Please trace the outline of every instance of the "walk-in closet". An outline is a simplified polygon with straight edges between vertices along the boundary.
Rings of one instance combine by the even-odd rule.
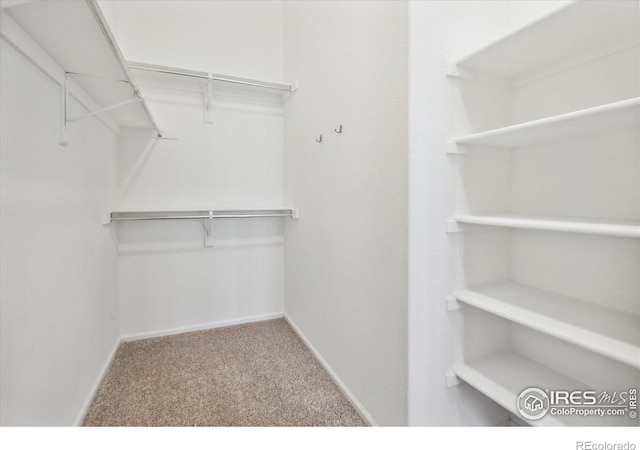
[[[0,423],[4,426],[285,426],[638,427],[636,392],[640,386],[640,8],[638,0],[506,1],[250,1],[0,0],[0,320]]]

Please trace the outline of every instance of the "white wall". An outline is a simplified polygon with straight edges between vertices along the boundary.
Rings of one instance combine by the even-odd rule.
[[[0,163],[0,241],[1,405],[0,420],[3,425],[73,425],[80,419],[94,386],[118,339],[118,291],[117,252],[110,231],[102,225],[102,216],[115,189],[117,136],[96,119],[87,119],[70,126],[68,147],[58,147],[60,116],[60,87],[38,70],[11,46],[2,39],[0,65],[1,120]]]
[[[118,191],[113,210],[162,210],[198,208],[270,208],[283,206],[283,109],[280,97],[221,84],[214,85],[213,123],[204,123],[203,94],[206,84],[200,81],[136,71],[135,76],[164,135],[178,140],[148,140],[131,130],[125,130],[121,137],[118,158]],[[214,247],[203,249],[203,224],[196,222],[146,222],[116,225],[120,252],[121,333],[127,337],[282,314],[284,297],[284,219],[235,219],[214,222]],[[282,79],[282,47],[283,23],[281,2],[142,2],[103,2],[113,31],[127,59],[247,77],[278,81]]]
[[[407,61],[406,2],[286,2],[285,7],[285,79],[299,79],[300,89],[287,103],[285,109],[285,192],[288,201],[300,209],[300,221],[287,224],[285,248],[285,310],[288,317],[302,332],[376,422],[382,425],[405,425],[407,420],[406,397],[407,195]],[[332,131],[342,123],[345,131],[339,135]],[[321,133],[325,141],[319,144],[314,141]]]
[[[447,312],[445,300],[455,284],[453,269],[457,254],[452,250],[455,238],[445,232],[445,220],[452,214],[454,197],[450,188],[455,185],[449,157],[446,154],[445,142],[459,133],[462,134],[469,130],[464,121],[454,121],[454,114],[474,120],[479,117],[491,127],[490,120],[496,120],[486,113],[485,117],[472,109],[464,113],[462,100],[446,76],[446,65],[477,46],[479,42],[492,40],[508,30],[508,12],[506,2],[457,1],[457,2],[409,2],[409,425],[472,425],[491,424],[507,416],[480,394],[466,385],[455,389],[445,387],[445,374],[456,361],[462,344],[456,339],[457,330],[463,329],[463,320],[458,314]],[[498,110],[500,104],[493,99],[492,103],[478,101],[483,106],[498,103],[495,116],[505,113]],[[501,252],[491,253],[497,259]]]
[[[575,0],[538,0],[534,1],[520,0],[509,1],[507,5],[508,11],[508,25],[510,30],[514,30],[541,18],[557,9],[560,9]]]
[[[130,60],[254,78],[278,81],[282,78],[283,31],[282,1],[220,1],[187,1],[183,0],[165,1],[126,1],[100,1],[101,6],[111,25],[116,27],[118,42],[125,57]]]

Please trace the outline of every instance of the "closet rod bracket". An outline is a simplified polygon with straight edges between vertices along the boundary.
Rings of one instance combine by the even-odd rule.
[[[212,73],[207,73],[207,86],[205,95],[204,116],[204,122],[209,124],[213,124],[213,83],[214,79]]]
[[[211,209],[208,212],[209,217],[204,220],[204,240],[203,247],[214,247],[213,232],[213,225],[214,213]]]

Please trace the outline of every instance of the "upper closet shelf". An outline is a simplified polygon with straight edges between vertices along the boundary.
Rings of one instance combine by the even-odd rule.
[[[72,78],[97,104],[99,109],[81,117],[86,117],[108,111],[119,126],[154,128],[161,137],[161,133],[148,108],[96,1],[42,1],[25,3],[3,9],[3,25],[2,36],[24,53],[45,73],[61,85],[66,85],[66,78]],[[52,58],[59,68],[43,60],[42,50]],[[66,117],[66,123],[73,122],[74,118]],[[31,38],[21,36],[25,31]],[[7,20],[4,16],[5,12],[11,17]],[[63,73],[56,72],[60,67]]]
[[[506,285],[481,287],[456,291],[453,295],[461,302],[582,347],[636,368],[640,368],[640,316],[536,289],[518,284],[512,283]]]
[[[575,1],[567,5],[555,10],[535,21],[500,38],[456,61],[454,66],[513,80],[539,68],[563,61],[593,49],[621,42],[628,46],[637,45],[640,39],[640,24],[639,5],[637,1]]]
[[[617,237],[632,238],[640,239],[640,225],[636,222],[601,222],[582,220],[576,220],[509,215],[506,214],[502,215],[493,214],[491,215],[457,215],[452,218],[453,221],[462,224],[482,225],[536,230],[553,231],[588,234]]]
[[[265,89],[273,91],[290,92],[294,92],[297,88],[293,85],[284,83],[267,81],[213,73],[160,65],[138,62],[129,61],[127,65],[132,69],[178,76],[194,78],[215,82],[234,84],[247,87]]]
[[[585,136],[600,135],[617,131],[638,129],[640,125],[640,97],[625,100],[568,113],[478,133],[457,138],[452,141],[457,144],[481,145],[507,148],[512,147],[518,147]]]

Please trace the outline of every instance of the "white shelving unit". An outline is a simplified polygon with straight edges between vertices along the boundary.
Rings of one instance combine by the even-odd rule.
[[[465,105],[465,117],[460,119],[471,131],[448,142],[452,164],[456,209],[446,230],[466,232],[452,240],[457,267],[452,297],[467,307],[451,314],[463,314],[460,352],[452,369],[456,376],[485,395],[521,421],[515,399],[525,388],[617,390],[640,379],[640,294],[637,283],[640,257],[640,181],[640,90],[637,81],[640,76],[640,3],[619,1],[576,1],[565,5],[453,62],[446,75],[461,78],[465,88],[459,92]],[[558,416],[547,414],[542,420],[528,421],[531,425],[608,425],[639,426],[638,418]],[[495,104],[479,104],[479,99],[495,99]],[[585,374],[585,366],[599,374]]]
[[[127,66],[115,40],[95,0],[60,2],[28,2],[2,10],[2,35],[22,52],[28,52],[28,58],[52,79],[63,87],[68,78],[81,87],[95,103],[97,110],[108,109],[108,115],[114,119],[118,126],[152,128],[161,133],[138,88],[136,81]],[[50,23],[55,23],[57,27],[50,27]]]
[[[640,369],[640,316],[596,305],[522,285],[511,283],[510,284],[459,290],[453,294],[461,302],[558,338]]]
[[[539,218],[510,215],[457,215],[453,217],[454,221],[461,224],[469,224],[513,228],[537,230],[555,231],[617,237],[633,238],[640,239],[640,224],[628,222],[608,223],[604,223],[601,221],[583,221],[552,218]]]
[[[588,390],[589,387],[573,379],[515,353],[505,353],[476,360],[456,366],[452,369],[457,376],[478,390],[515,415],[519,415],[516,409],[517,396],[525,389],[534,386],[544,386],[550,389],[575,390]],[[548,415],[541,419],[533,421],[522,419],[530,425],[539,426],[579,426],[583,424],[578,416],[565,416],[559,417]],[[628,419],[624,417],[617,417],[613,416],[600,419],[599,426],[621,426],[628,425]]]

